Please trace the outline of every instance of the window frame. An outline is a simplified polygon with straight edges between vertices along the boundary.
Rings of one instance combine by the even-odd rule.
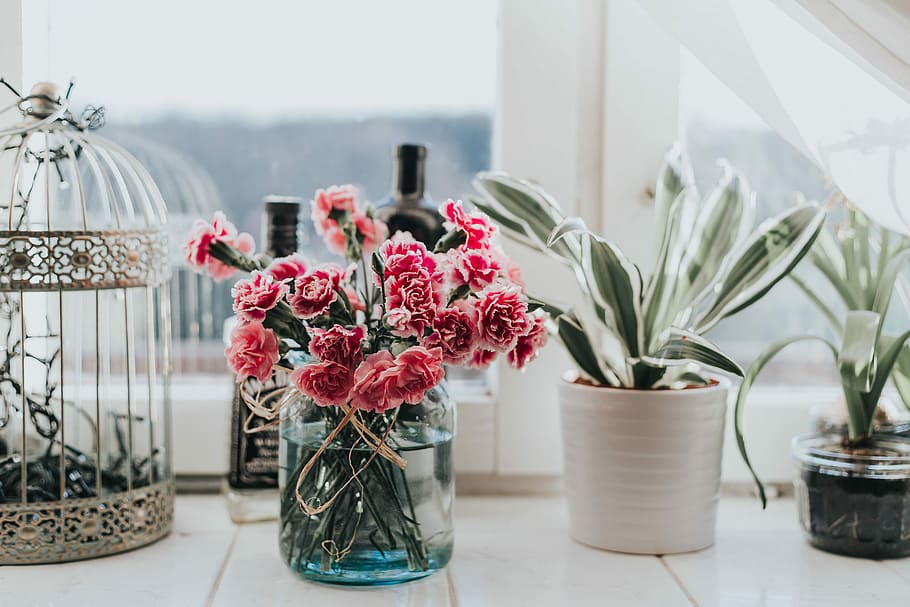
[[[677,137],[679,67],[679,47],[634,0],[577,0],[559,4],[546,0],[500,0],[497,98],[493,131],[493,167],[540,182],[570,211],[618,243],[633,258],[645,262],[651,257],[653,208],[649,194],[665,148]],[[462,476],[539,479],[548,487],[562,469],[556,385],[562,372],[572,367],[568,358],[554,341],[527,373],[518,373],[501,364],[495,369],[492,393],[459,398],[456,470]],[[175,465],[178,475],[217,476],[227,471],[231,380],[221,375],[173,379],[172,407],[181,424],[173,428]],[[811,404],[829,401],[837,391],[829,387],[798,389],[756,388],[750,406],[749,446],[757,465],[770,482],[788,482],[792,475],[788,459],[790,437],[804,430]],[[42,79],[47,70],[49,6],[47,0],[0,0],[0,71],[16,86]],[[525,266],[529,285],[536,293],[562,300],[576,291],[574,280],[562,267],[512,245],[506,247]],[[736,453],[732,433],[728,428],[724,462],[724,481],[741,483],[749,478]]]

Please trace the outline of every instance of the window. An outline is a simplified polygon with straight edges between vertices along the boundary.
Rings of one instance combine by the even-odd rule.
[[[683,50],[680,89],[680,125],[681,137],[689,153],[700,194],[709,191],[720,174],[715,161],[724,157],[744,175],[757,196],[756,223],[783,211],[794,204],[798,193],[822,203],[829,197],[831,189],[820,170],[758,118],[746,104],[720,82],[690,53]],[[825,320],[797,287],[785,278],[774,289],[773,294],[715,328],[709,336],[741,363],[748,364],[774,340],[809,332],[827,336],[830,332]],[[767,367],[759,381],[763,384],[830,385],[838,381],[829,354],[822,348],[807,344],[786,350]],[[812,286],[823,289],[827,284],[804,265],[800,272]]]
[[[259,235],[262,197],[272,193],[309,198],[317,188],[337,183],[355,183],[366,200],[378,201],[390,190],[392,145],[406,141],[429,142],[428,191],[436,199],[463,198],[475,173],[491,166],[494,109],[497,91],[498,3],[481,0],[459,2],[400,0],[393,3],[266,0],[237,9],[218,0],[146,2],[128,6],[114,0],[22,2],[22,29],[27,31],[15,68],[28,81],[49,80],[62,84],[75,77],[72,106],[105,105],[106,124],[101,133],[127,147],[150,169],[171,208],[172,239],[181,241],[193,219],[223,208],[238,228]],[[178,330],[174,344],[176,372],[172,392],[177,423],[174,436],[177,474],[216,474],[226,470],[230,383],[223,358],[222,323],[230,314],[230,281],[216,285],[181,268],[179,247],[172,247],[180,297],[171,321]],[[483,444],[462,446],[460,468],[492,469],[492,407],[478,401],[476,422],[469,407],[460,410],[463,423],[481,429],[464,437]],[[495,373],[458,375],[454,391],[489,393]],[[201,450],[200,443],[225,447]],[[320,246],[309,233],[311,250]]]
[[[242,229],[258,236],[262,197],[268,193],[309,197],[319,186],[353,182],[368,201],[381,199],[390,187],[392,144],[404,141],[430,142],[428,189],[436,198],[460,197],[469,190],[473,173],[490,167],[490,138],[495,89],[497,3],[480,0],[453,3],[406,0],[392,4],[358,0],[344,3],[265,1],[238,11],[216,0],[187,3],[168,0],[129,6],[114,0],[88,0],[78,3],[50,0],[49,78],[62,83],[75,76],[73,105],[104,104],[108,123],[102,133],[122,143],[141,159],[159,183],[171,211],[172,239],[181,239],[192,220],[221,208]],[[230,315],[230,281],[212,288],[210,281],[181,268],[179,250],[174,253],[180,301],[174,307],[176,368],[189,373],[225,373],[221,341],[222,322]],[[319,254],[319,244],[310,230],[309,250]]]

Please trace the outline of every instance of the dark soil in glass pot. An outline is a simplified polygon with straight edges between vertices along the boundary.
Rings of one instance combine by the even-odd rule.
[[[793,455],[800,470],[796,490],[801,524],[811,545],[826,551],[850,556],[881,559],[910,556],[910,439],[885,435],[874,435],[860,446],[846,447],[840,434],[810,434],[796,437],[793,442]]]

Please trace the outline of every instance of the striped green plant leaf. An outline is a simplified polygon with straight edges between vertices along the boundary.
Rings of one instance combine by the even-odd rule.
[[[679,234],[679,226],[682,215],[681,207],[689,202],[689,190],[684,190],[679,193],[669,209],[667,220],[662,239],[656,255],[654,267],[646,288],[642,306],[643,312],[644,340],[646,347],[651,347],[652,342],[663,328],[659,323],[662,319],[662,312],[666,309],[677,275],[678,261],[671,258],[674,243]]]
[[[739,365],[731,359],[716,345],[698,334],[676,327],[671,327],[662,337],[662,344],[647,356],[641,357],[644,361],[656,366],[670,366],[687,364],[693,362],[701,364],[739,376],[743,376],[743,371]]]
[[[910,410],[910,347],[906,346],[902,348],[891,374],[894,384],[905,406]]]
[[[790,345],[802,341],[820,341],[828,347],[834,357],[837,358],[837,348],[829,341],[820,337],[807,335],[787,338],[778,341],[772,344],[760,355],[753,362],[744,375],[738,391],[734,411],[734,430],[739,451],[758,488],[763,508],[768,504],[764,486],[752,465],[745,445],[744,432],[744,413],[748,395],[755,381],[762,370],[778,353]]]
[[[876,352],[880,333],[882,316],[877,313],[865,310],[852,310],[847,313],[841,345],[837,360],[837,364],[847,401],[848,417],[848,428],[851,439],[867,433],[871,419],[860,395],[871,391],[875,377],[877,361]]]
[[[473,181],[474,186],[489,201],[487,206],[497,208],[500,216],[508,217],[513,224],[517,223],[523,226],[525,235],[536,244],[540,251],[552,253],[568,262],[577,262],[579,253],[577,245],[571,238],[564,238],[550,248],[546,246],[547,239],[557,225],[564,220],[564,216],[557,203],[541,188],[527,181],[512,177],[504,173],[479,173]]]
[[[869,220],[861,213],[852,208],[848,207],[845,221],[839,230],[843,235],[841,239],[841,245],[847,265],[845,274],[856,287],[857,292],[862,294],[861,306],[866,310],[871,307],[875,291],[871,283],[872,278],[871,272],[869,236]]]
[[[554,229],[549,241],[554,247],[567,237],[579,235],[582,247],[581,265],[587,285],[593,300],[599,307],[608,312],[613,326],[627,348],[629,356],[637,357],[642,349],[641,324],[641,305],[642,279],[637,267],[629,261],[616,246],[588,230],[581,218],[569,218]]]
[[[567,312],[557,317],[556,321],[559,338],[580,370],[590,378],[599,384],[604,385],[618,386],[622,384],[614,370],[607,368],[606,362],[598,356],[580,319],[573,312]]]
[[[567,310],[547,301],[532,295],[527,295],[529,311],[535,311],[533,310],[541,309],[554,319],[561,315],[566,314]]]
[[[905,392],[910,386],[905,385],[908,380],[910,368],[910,351],[905,344],[910,338],[910,330],[896,337],[882,335],[879,340],[877,366],[872,386],[869,392],[869,401],[877,405],[889,377],[892,377],[903,399]],[[874,409],[870,413],[870,429],[874,419]]]
[[[871,310],[880,314],[883,318],[887,313],[899,274],[905,269],[910,261],[910,249],[904,249],[892,257],[886,264],[882,273],[878,278],[877,284],[871,304]]]
[[[474,207],[488,215],[496,224],[502,228],[507,236],[519,243],[534,249],[538,249],[537,245],[530,238],[527,233],[527,227],[522,223],[513,219],[505,214],[497,207],[488,203],[485,199],[472,196],[468,199]]]
[[[711,289],[716,283],[720,272],[731,252],[747,235],[753,221],[755,201],[744,178],[728,162],[721,162],[722,176],[705,201],[699,213],[684,252],[679,280],[681,281],[677,295],[684,304],[700,295],[707,289]]]
[[[672,239],[673,231],[670,226],[671,218],[675,212],[673,208],[680,194],[686,189],[694,192],[695,186],[694,174],[681,145],[675,144],[666,152],[655,186],[655,225],[656,229],[655,238],[655,258],[659,257],[664,241]]]
[[[705,333],[722,319],[747,307],[762,297],[797,264],[810,249],[819,233],[825,217],[825,211],[813,204],[796,207],[766,221],[743,246],[718,286],[718,294],[712,306],[693,323],[698,333]]]
[[[846,279],[846,263],[842,252],[836,240],[827,230],[821,230],[817,239],[816,244],[807,256],[810,263],[818,269],[835,289],[844,301],[848,309],[860,309],[862,301],[862,294],[855,292],[853,285]]]

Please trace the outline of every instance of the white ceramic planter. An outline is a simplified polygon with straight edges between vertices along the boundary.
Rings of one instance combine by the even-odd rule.
[[[588,386],[571,382],[573,377],[567,374],[560,382],[559,391],[564,451],[564,477],[569,507],[571,536],[579,542],[604,549],[641,554],[669,554],[703,549],[713,544],[720,476],[728,381],[722,379],[714,386],[676,391],[666,390],[638,390]]]

